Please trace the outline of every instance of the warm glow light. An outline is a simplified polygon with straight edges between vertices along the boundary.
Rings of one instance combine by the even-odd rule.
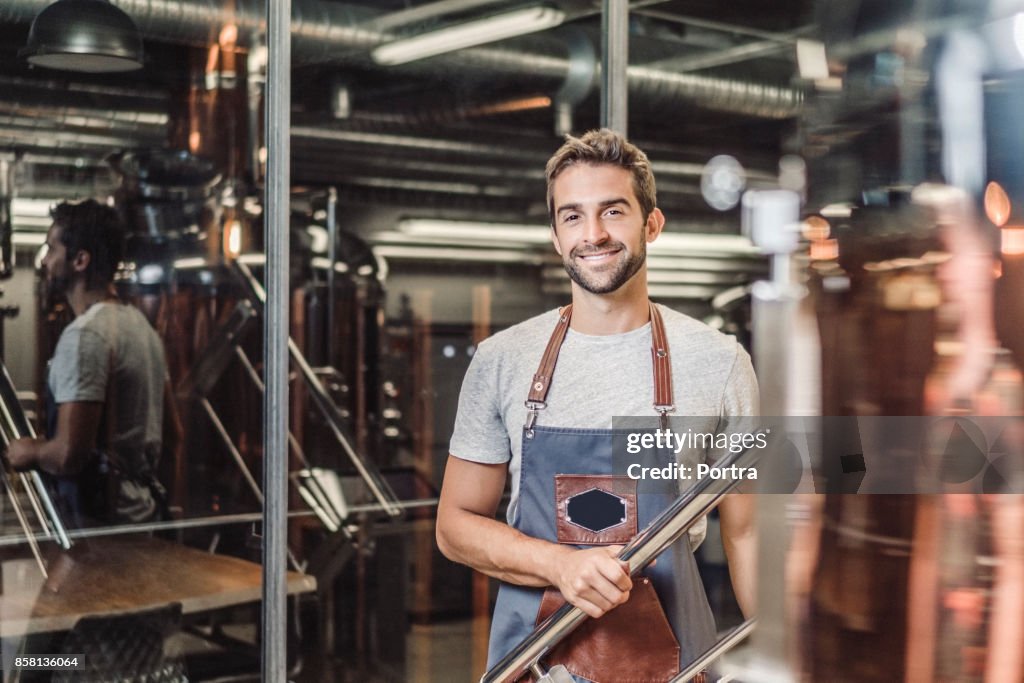
[[[838,258],[839,252],[838,240],[834,239],[822,239],[811,242],[809,257],[813,260],[819,261],[828,260],[834,260]]]
[[[1024,255],[1024,227],[1020,226],[1014,226],[1001,229],[1001,250],[1004,255]]]
[[[237,27],[233,24],[227,24],[221,30],[218,41],[221,47],[225,49],[231,49],[237,41]]]
[[[232,220],[225,225],[224,234],[224,252],[226,257],[230,259],[236,259],[241,252],[241,223],[237,220]]]
[[[485,105],[468,110],[467,113],[473,115],[486,115],[510,113],[550,107],[552,103],[550,97],[544,96],[519,98],[493,104]]]
[[[199,150],[201,142],[201,135],[199,131],[192,131],[189,135],[189,148],[190,152],[195,153]]]
[[[1007,194],[1000,184],[994,181],[987,184],[984,196],[984,205],[986,214],[991,222],[998,227],[1002,227],[1009,219],[1011,211],[1011,203]]]
[[[808,216],[801,224],[802,236],[809,241],[826,240],[830,235],[830,225],[828,221],[820,216]]]

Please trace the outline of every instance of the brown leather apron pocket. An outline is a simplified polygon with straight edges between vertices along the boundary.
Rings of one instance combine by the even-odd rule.
[[[556,474],[555,479],[556,528],[557,541],[562,544],[583,545],[605,545],[629,543],[638,531],[636,481],[626,476]]]
[[[548,654],[543,660],[549,666],[561,664],[572,673],[597,683],[664,683],[678,674],[680,649],[649,577],[635,577],[629,600],[598,619],[588,619]],[[536,621],[538,625],[566,602],[557,589],[548,588],[543,595]]]

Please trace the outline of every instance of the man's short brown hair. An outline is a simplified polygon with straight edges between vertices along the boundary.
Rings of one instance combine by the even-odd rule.
[[[618,133],[606,128],[589,131],[579,138],[567,134],[565,143],[555,152],[546,164],[547,200],[551,225],[555,225],[555,210],[553,192],[554,181],[565,169],[577,164],[599,165],[608,164],[628,170],[632,174],[634,192],[642,210],[645,221],[656,206],[656,185],[651,165],[645,153]]]

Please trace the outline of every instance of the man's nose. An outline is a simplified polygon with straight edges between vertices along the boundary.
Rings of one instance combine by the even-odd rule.
[[[603,242],[609,237],[599,216],[595,216],[587,219],[584,231],[584,239],[588,242],[598,244]]]

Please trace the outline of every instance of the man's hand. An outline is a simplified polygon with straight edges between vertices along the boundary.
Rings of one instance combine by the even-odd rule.
[[[623,546],[610,546],[581,550],[531,537],[493,518],[503,490],[507,471],[507,464],[482,464],[449,456],[440,498],[436,531],[439,548],[448,558],[506,582],[540,588],[551,586],[558,588],[566,600],[596,618],[627,600],[632,583],[624,563],[616,559]]]
[[[632,584],[627,564],[617,559],[624,546],[617,545],[579,550],[568,550],[557,558],[552,577],[553,583],[568,602],[581,609],[591,618],[598,618],[615,607],[624,603],[628,600]]]
[[[21,438],[15,440],[10,443],[6,454],[7,458],[11,465],[15,470],[26,470],[36,466],[36,447],[35,440],[31,438]]]
[[[103,404],[99,402],[67,402],[58,405],[56,434],[51,439],[39,438],[21,438],[10,443],[7,456],[12,466],[17,470],[36,468],[51,474],[68,476],[77,474],[90,458],[97,441],[96,436],[101,421]]]

